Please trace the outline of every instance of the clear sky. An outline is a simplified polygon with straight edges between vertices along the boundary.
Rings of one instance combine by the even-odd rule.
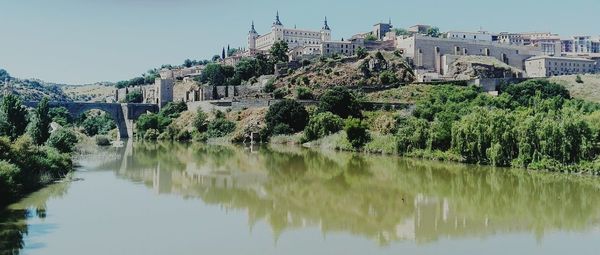
[[[581,0],[570,3],[551,0],[443,0],[377,0],[373,1],[335,0],[0,0],[0,67],[8,70],[12,76],[23,78],[37,78],[52,82],[75,84],[90,83],[100,81],[116,81],[131,78],[163,64],[181,64],[184,59],[207,59],[220,52],[223,46],[244,47],[250,24],[253,19],[259,33],[268,32],[277,9],[285,26],[319,30],[322,25],[323,17],[327,15],[334,39],[346,38],[357,32],[369,31],[374,23],[391,19],[395,27],[406,27],[417,23],[437,25],[442,31],[453,30],[477,31],[481,26],[484,30],[496,32],[549,31],[565,36],[576,34],[600,35],[600,0]]]

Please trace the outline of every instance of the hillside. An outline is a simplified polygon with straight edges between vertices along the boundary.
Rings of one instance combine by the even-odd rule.
[[[363,60],[356,57],[322,58],[316,59],[294,71],[285,76],[276,79],[274,84],[276,88],[285,88],[292,89],[299,86],[310,88],[316,96],[326,89],[333,86],[365,86],[387,84],[402,82],[410,82],[414,80],[414,75],[403,58],[390,52],[382,52],[379,54],[376,52],[369,52]]]
[[[585,75],[579,75],[584,83],[576,83],[576,75],[562,76],[558,76],[549,78],[550,81],[555,82],[564,86],[570,91],[572,97],[591,101],[600,103],[600,74],[589,74]]]
[[[104,102],[105,102],[107,98],[114,98],[115,85],[111,83],[94,83],[96,84],[78,85],[65,85],[60,87],[68,97],[74,101]]]

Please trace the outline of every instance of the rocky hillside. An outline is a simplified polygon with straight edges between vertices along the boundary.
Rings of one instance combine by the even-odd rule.
[[[94,83],[96,84],[78,85],[64,85],[60,87],[63,91],[71,100],[76,101],[101,102],[106,102],[107,100],[109,98],[114,98],[114,94],[116,89],[113,83]]]
[[[44,97],[47,97],[54,101],[71,101],[71,99],[64,93],[59,84],[47,83],[39,80],[33,79],[20,79],[10,76],[8,72],[3,69],[0,69],[0,90],[4,91],[7,89],[9,89],[14,93],[22,97],[25,101],[36,100],[40,100]],[[10,85],[10,88],[7,88],[7,80]]]
[[[321,58],[315,59],[309,62],[304,61],[303,66],[293,71],[282,77],[277,78],[274,83],[276,88],[284,88],[291,89],[295,87],[306,87],[312,90],[316,96],[329,87],[338,86],[347,86],[351,87],[360,86],[367,86],[387,84],[412,82],[415,78],[412,70],[403,58],[399,54],[395,54],[391,52],[368,52],[364,58],[350,57],[326,58]]]
[[[478,56],[460,56],[455,61],[450,64],[448,72],[446,75],[458,80],[465,80],[477,78],[491,78],[512,77],[514,73],[522,73],[522,71],[512,67],[492,57]]]

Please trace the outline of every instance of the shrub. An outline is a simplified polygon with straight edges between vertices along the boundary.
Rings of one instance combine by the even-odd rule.
[[[283,99],[289,92],[287,88],[277,88],[273,93],[273,98],[278,99]]]
[[[344,129],[346,133],[348,142],[352,145],[353,148],[358,149],[362,148],[365,144],[369,142],[370,138],[369,134],[368,134],[366,125],[363,124],[360,119],[352,118],[347,118]]]
[[[519,105],[524,106],[529,106],[533,103],[531,98],[538,96],[542,99],[548,99],[557,97],[563,99],[569,99],[571,98],[568,90],[564,86],[544,80],[530,80],[517,84],[513,85],[509,85],[502,90],[511,96],[512,100],[516,101]]]
[[[90,114],[86,114],[84,119],[81,125],[84,129],[84,133],[89,136],[94,136],[98,134],[106,135],[108,132],[116,127],[114,120],[105,113],[101,113],[100,115]]]
[[[304,76],[302,78],[302,83],[305,85],[310,85],[310,81],[308,77]]]
[[[358,118],[362,116],[360,108],[361,108],[360,102],[354,94],[347,89],[342,87],[335,87],[335,88],[328,90],[320,97],[319,110],[321,112],[325,112],[329,111],[343,118],[346,118],[350,116]]]
[[[203,112],[201,108],[198,108],[196,116],[194,118],[193,125],[195,129],[199,132],[206,132],[208,124],[208,120],[206,119],[208,118],[207,114]]]
[[[70,123],[73,121],[71,116],[68,110],[64,107],[58,107],[54,108],[50,108],[49,113],[49,114],[52,119],[52,121],[57,123],[62,126],[64,126]]]
[[[187,111],[188,110],[187,105],[185,102],[180,101],[178,102],[170,102],[167,104],[160,110],[159,115],[173,119],[178,118],[181,112]]]
[[[209,123],[207,129],[207,133],[209,137],[222,137],[231,133],[235,130],[235,123],[228,120],[224,118],[217,118]]]
[[[267,113],[265,118],[267,126],[268,133],[272,134],[275,128],[279,124],[286,124],[289,128],[289,133],[294,132],[298,132],[304,129],[308,121],[308,113],[302,104],[294,100],[290,100],[286,99],[272,105]]]
[[[576,78],[576,82],[581,84],[585,82],[583,81],[581,76],[579,75],[577,75]]]
[[[272,132],[274,136],[275,135],[285,135],[289,134],[294,133],[293,131],[288,124],[283,123],[279,123],[274,127]]]
[[[127,94],[125,100],[128,103],[142,103],[143,101],[143,96],[141,92],[141,91],[136,90]]]
[[[358,47],[356,51],[355,52],[358,58],[361,59],[365,58],[368,54],[365,48],[362,47]]]
[[[185,130],[181,130],[175,137],[175,140],[180,141],[188,141],[192,140],[192,135],[189,131]]]
[[[108,136],[102,135],[97,135],[95,138],[96,145],[101,146],[110,146],[111,144],[111,142]]]
[[[344,124],[342,119],[338,116],[330,112],[323,112],[317,114],[310,118],[308,124],[304,130],[304,139],[308,141],[314,140],[330,135],[339,131],[343,128]]]
[[[265,85],[264,89],[263,89],[265,93],[272,93],[276,88],[274,84],[275,80],[276,79],[269,79]]]
[[[154,129],[147,129],[143,135],[143,139],[146,140],[157,140],[157,139],[160,134],[158,130]]]
[[[380,78],[380,82],[385,85],[390,84],[392,84],[398,82],[398,79],[395,73],[391,72],[393,71],[386,70],[381,73],[379,77]]]
[[[296,90],[296,98],[300,100],[308,100],[313,99],[314,96],[313,95],[310,89],[306,87],[297,87]]]
[[[15,165],[4,161],[0,161],[0,205],[4,205],[13,200],[20,192],[22,186],[19,181],[20,177],[20,172],[19,168]]]
[[[78,140],[74,132],[66,128],[62,128],[52,133],[47,141],[47,145],[56,149],[60,152],[65,153],[69,153],[73,151]]]

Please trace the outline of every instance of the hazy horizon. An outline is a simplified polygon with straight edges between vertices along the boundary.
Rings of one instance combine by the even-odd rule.
[[[186,59],[209,59],[229,44],[232,48],[246,47],[246,38],[251,21],[255,22],[257,31],[261,34],[268,32],[277,9],[285,26],[319,30],[326,15],[335,40],[347,38],[356,33],[370,31],[373,24],[391,19],[394,26],[404,28],[417,23],[436,25],[443,31],[454,30],[503,32],[549,31],[564,36],[583,34],[595,36],[600,35],[594,18],[600,8],[600,0],[581,0],[575,8],[562,8],[558,5],[546,4],[531,0],[509,0],[493,2],[468,0],[458,0],[450,2],[426,1],[404,1],[384,0],[377,3],[339,0],[327,1],[306,0],[302,1],[268,0],[259,3],[235,0],[227,0],[216,2],[185,0],[107,0],[103,1],[83,0],[74,1],[64,0],[45,1],[39,0],[9,0],[1,4],[4,33],[0,40],[0,68],[6,69],[12,76],[23,78],[35,78],[49,82],[71,84],[83,84],[107,81],[113,82],[138,76],[148,70],[166,64],[180,65]]]

